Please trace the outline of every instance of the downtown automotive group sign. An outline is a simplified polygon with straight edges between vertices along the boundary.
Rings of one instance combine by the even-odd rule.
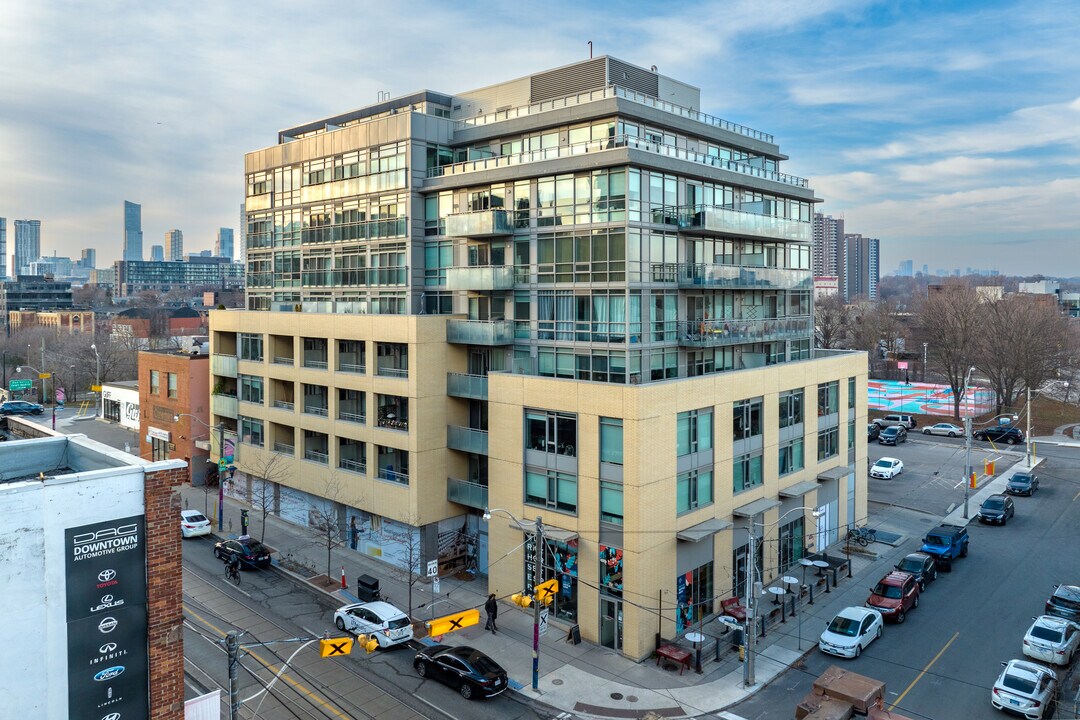
[[[69,712],[69,720],[100,720],[107,718],[134,720],[149,717],[145,516],[139,515],[65,530],[66,561]]]

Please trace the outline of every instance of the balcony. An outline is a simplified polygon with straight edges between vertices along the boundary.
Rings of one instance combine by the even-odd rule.
[[[216,354],[211,356],[211,373],[218,376],[236,378],[237,376],[237,357],[234,355],[222,355]]]
[[[280,400],[274,400],[273,403],[273,407],[278,409],[285,410],[291,412],[295,412],[295,404],[292,402]]]
[[[275,442],[273,445],[274,452],[293,456],[295,455],[295,447],[289,444],[280,442]]]
[[[490,266],[470,266],[452,267],[447,269],[447,289],[452,290],[495,291],[513,289],[515,284],[514,269],[511,265],[492,265]]]
[[[452,214],[446,217],[446,237],[460,237],[479,238],[504,236],[513,234],[514,230],[506,210],[500,209],[491,209],[478,211]]]
[[[447,500],[469,507],[480,509],[488,508],[488,486],[448,477],[447,482]]]
[[[366,463],[360,461],[345,459],[339,459],[339,468],[351,472],[362,474],[366,474]]]
[[[338,420],[351,423],[362,424],[366,424],[366,416],[362,414],[343,411],[339,411],[338,416]]]
[[[808,338],[813,336],[813,318],[806,316],[775,319],[751,320],[711,320],[680,322],[678,326],[679,345],[686,347],[713,347]]]
[[[804,289],[809,291],[813,286],[811,272],[807,270],[798,270],[774,268],[700,264],[681,264],[678,268],[678,284],[680,288],[690,289],[694,288],[784,290]]]
[[[695,234],[721,236],[736,235],[757,238],[761,237],[785,241],[810,243],[812,239],[812,227],[810,223],[720,207],[697,207],[680,216],[678,223],[680,231]]]
[[[235,420],[238,416],[238,408],[236,396],[232,395],[215,394],[211,396],[211,412],[215,415],[221,417],[227,417]]]
[[[293,366],[294,364],[294,359],[291,357],[275,356],[272,362],[274,365]]]
[[[328,453],[315,450],[309,449],[304,451],[304,459],[310,461],[322,464],[328,464],[329,457]]]
[[[488,451],[488,431],[458,426],[447,426],[447,446],[451,449],[474,454],[487,455]]]
[[[513,345],[514,341],[514,325],[512,321],[500,320],[489,321],[479,320],[448,320],[446,328],[447,342],[454,344],[493,346]]]
[[[447,373],[447,392],[449,396],[468,399],[483,400],[488,400],[488,380],[487,376],[458,373]]]
[[[303,411],[304,413],[323,417],[328,417],[328,408],[324,406],[314,405],[305,405]]]

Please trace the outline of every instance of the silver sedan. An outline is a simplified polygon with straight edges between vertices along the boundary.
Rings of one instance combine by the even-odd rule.
[[[938,423],[921,429],[923,434],[932,435],[940,435],[950,437],[964,437],[964,431],[962,427],[949,423]]]

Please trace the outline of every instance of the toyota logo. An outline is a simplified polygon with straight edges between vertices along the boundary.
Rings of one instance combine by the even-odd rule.
[[[114,667],[107,668],[94,675],[94,680],[100,682],[110,680],[115,678],[122,674],[125,670],[125,666],[112,666]]]
[[[99,623],[98,628],[101,633],[110,633],[117,627],[118,621],[112,617],[105,617]]]
[[[107,605],[112,604],[114,596],[110,594],[106,594],[101,597],[101,603]]]
[[[107,582],[113,580],[116,576],[116,571],[112,569],[107,569],[100,572],[97,577],[100,582]]]
[[[102,717],[101,720],[121,720],[121,713],[115,712]]]
[[[103,644],[99,649],[100,654],[108,654],[115,651],[118,647],[117,643],[110,642]]]

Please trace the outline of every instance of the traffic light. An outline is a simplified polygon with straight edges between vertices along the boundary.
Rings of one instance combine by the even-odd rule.
[[[374,635],[358,634],[356,640],[360,647],[364,649],[369,654],[373,653],[379,646],[378,641]]]
[[[553,578],[536,585],[535,593],[538,601],[545,605],[550,605],[553,601],[555,596],[559,589],[558,580]]]
[[[524,608],[530,607],[533,601],[533,599],[531,595],[524,593],[518,593],[511,595],[511,602]]]

